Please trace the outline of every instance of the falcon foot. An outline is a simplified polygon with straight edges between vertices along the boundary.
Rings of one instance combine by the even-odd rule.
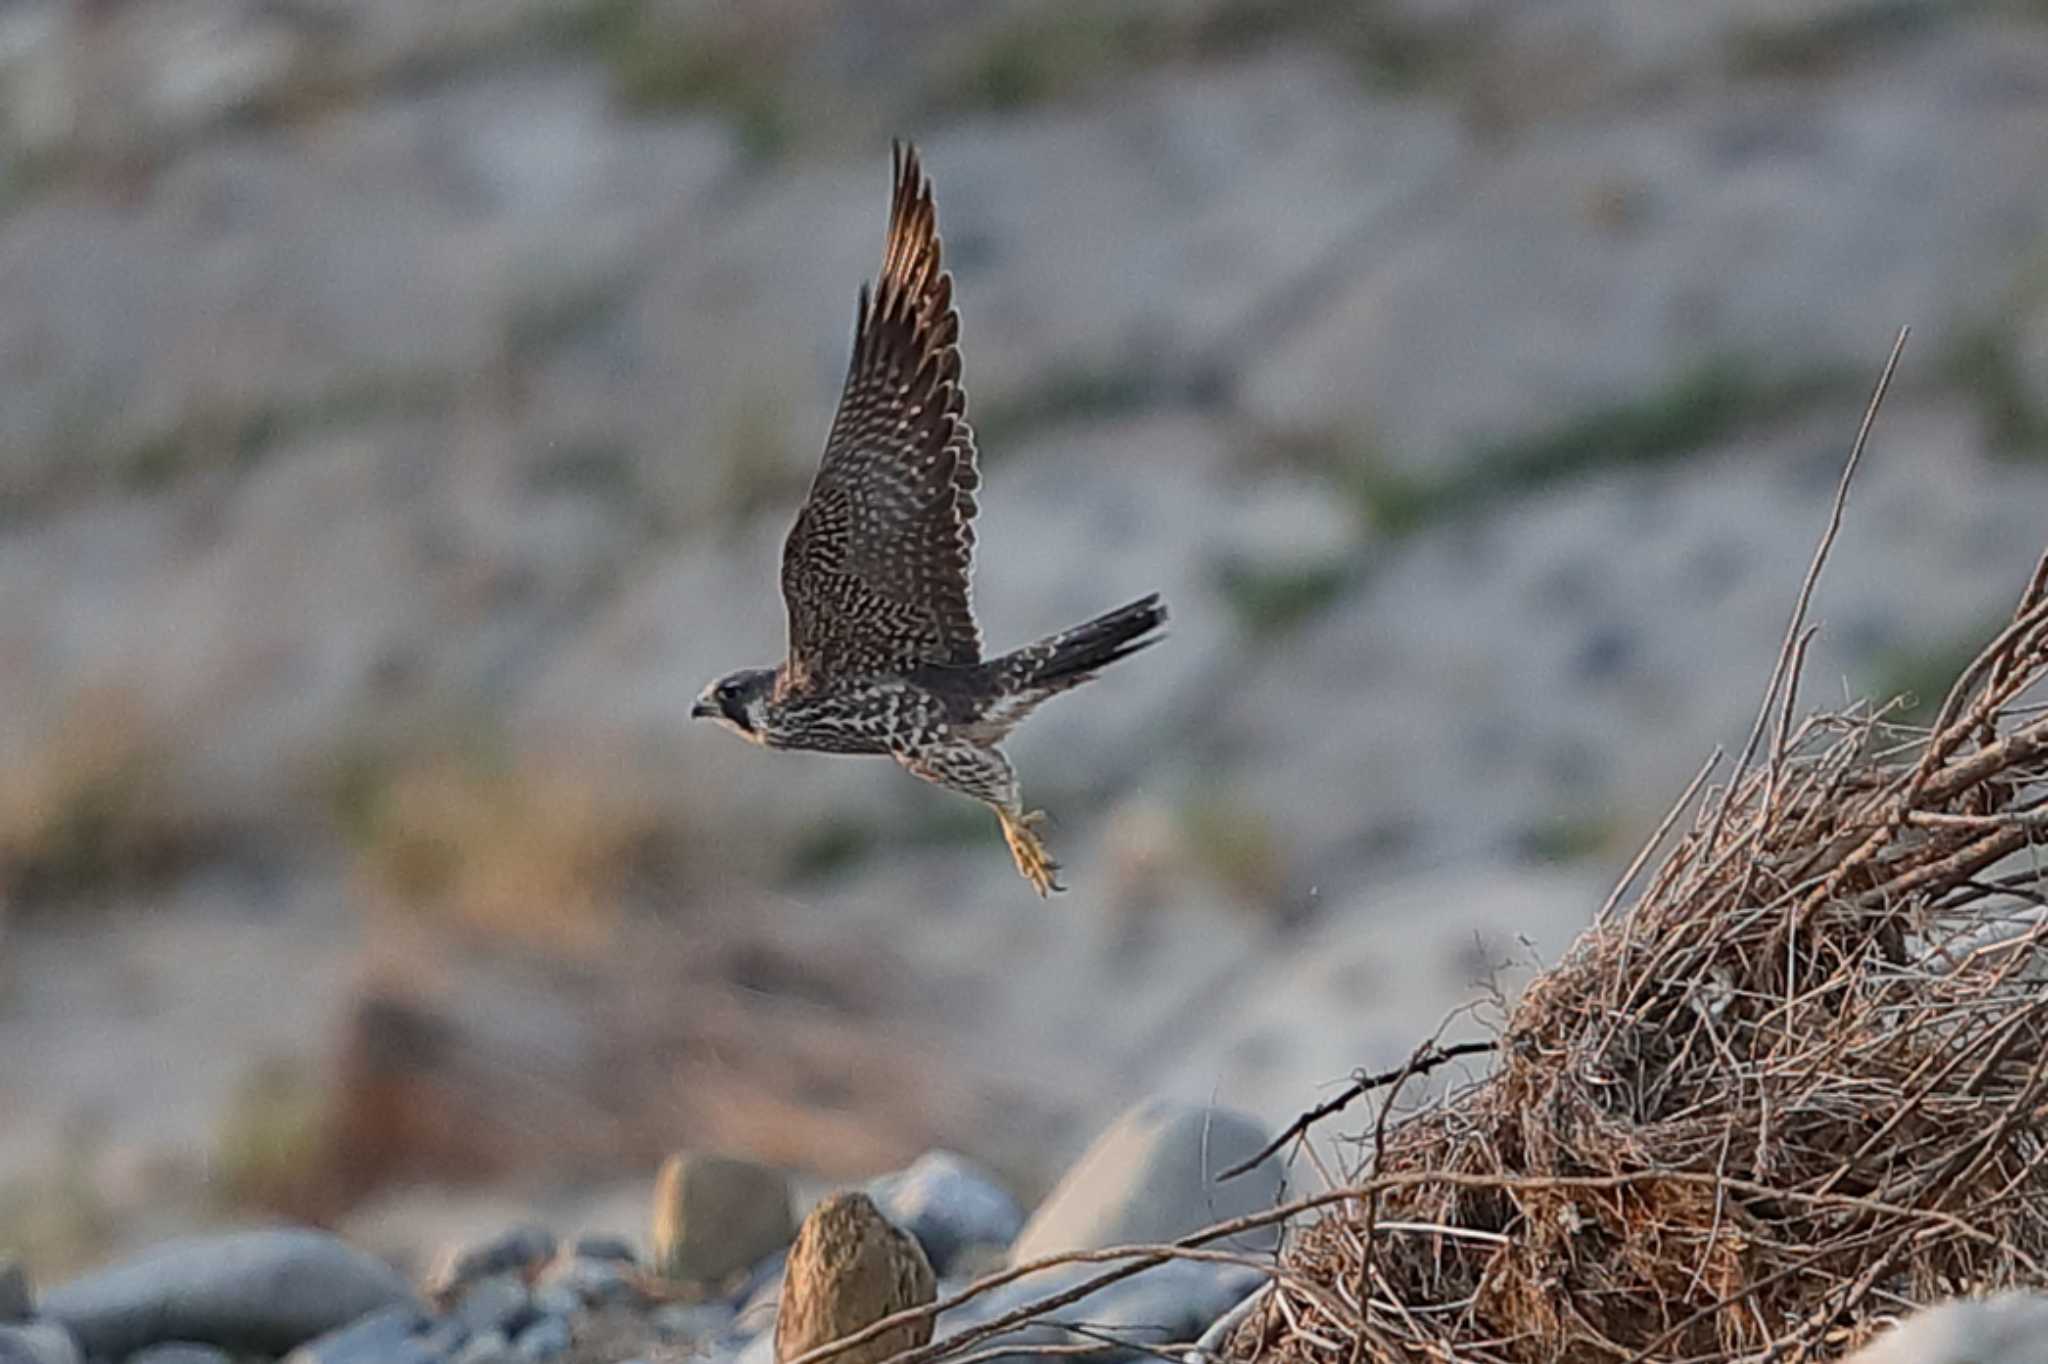
[[[1042,898],[1053,892],[1063,892],[1067,889],[1056,879],[1061,865],[1052,858],[1044,843],[1034,830],[1046,820],[1043,811],[1029,811],[1016,816],[998,809],[1003,832],[1019,872]]]

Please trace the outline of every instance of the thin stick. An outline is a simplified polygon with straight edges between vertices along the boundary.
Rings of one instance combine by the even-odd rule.
[[[1280,1134],[1254,1155],[1222,1171],[1216,1178],[1219,1183],[1243,1175],[1305,1133],[1314,1124],[1343,1110],[1365,1094],[1414,1076],[1427,1074],[1439,1066],[1459,1057],[1491,1053],[1497,1050],[1497,1042],[1488,1040],[1455,1044],[1448,1047],[1428,1045],[1413,1056],[1403,1065],[1375,1075],[1360,1077],[1338,1095],[1301,1114]]]
[[[1754,723],[1731,778],[1730,793],[1746,773],[1769,722],[1774,705],[1792,661],[1818,579],[1831,551],[1842,521],[1849,489],[1862,457],[1879,410],[1893,378],[1911,329],[1902,325],[1870,399],[1839,481],[1826,527],[1813,556],[1794,607],[1779,654]],[[1706,845],[1710,850],[1717,842],[1731,802],[1723,800]]]

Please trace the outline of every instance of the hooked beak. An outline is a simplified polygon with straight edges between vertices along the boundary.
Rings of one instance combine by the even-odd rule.
[[[699,699],[694,702],[690,712],[691,718],[713,718],[719,713],[717,708],[711,703],[703,699]]]

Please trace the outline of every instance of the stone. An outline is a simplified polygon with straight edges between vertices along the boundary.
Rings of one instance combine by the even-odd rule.
[[[1280,1196],[1283,1172],[1277,1157],[1269,1157],[1242,1176],[1219,1185],[1214,1175],[1258,1152],[1269,1138],[1259,1122],[1229,1109],[1154,1097],[1124,1112],[1080,1157],[1035,1213],[1012,1245],[1011,1263],[1121,1244],[1171,1242],[1211,1224],[1271,1206]],[[1261,1273],[1241,1266],[1173,1261],[1078,1299],[1065,1314],[1140,1344],[1193,1340],[1263,1280]],[[949,1332],[988,1321],[1030,1300],[1073,1287],[1101,1270],[1099,1265],[1067,1265],[1006,1285],[947,1314]],[[1075,1342],[1057,1327],[1037,1324],[996,1337],[990,1345],[1040,1346]],[[1263,1229],[1213,1244],[1248,1254],[1268,1254],[1277,1243],[1277,1231]]]
[[[456,1317],[445,1317],[434,1321],[421,1333],[412,1339],[411,1346],[422,1354],[437,1359],[445,1358],[464,1345],[473,1333],[470,1324]]]
[[[779,1295],[787,1261],[789,1248],[785,1246],[751,1266],[744,1280],[730,1295],[744,1321],[750,1313],[765,1310],[771,1317],[773,1305]]]
[[[499,1330],[513,1332],[530,1310],[530,1295],[523,1277],[516,1271],[502,1271],[477,1280],[464,1289],[456,1305],[454,1315],[472,1332]]]
[[[1152,1098],[1128,1110],[1097,1138],[1047,1197],[1012,1245],[1012,1261],[1019,1263],[1055,1254],[1127,1244],[1171,1242],[1211,1224],[1273,1206],[1282,1190],[1283,1170],[1276,1155],[1238,1178],[1218,1184],[1216,1174],[1255,1154],[1270,1138],[1260,1123],[1232,1110]],[[1278,1231],[1269,1227],[1216,1243],[1220,1247],[1261,1254],[1277,1244]]]
[[[1266,1297],[1271,1286],[1270,1281],[1252,1290],[1209,1325],[1195,1340],[1185,1359],[1187,1364],[1215,1364],[1232,1334]]]
[[[33,1293],[26,1266],[13,1257],[0,1256],[0,1324],[27,1320],[33,1311]]]
[[[559,1285],[573,1293],[581,1303],[592,1307],[638,1300],[641,1296],[640,1290],[619,1261],[576,1257],[562,1264],[550,1277],[548,1286]]]
[[[583,1308],[582,1299],[572,1286],[559,1282],[552,1282],[539,1286],[532,1295],[532,1305],[535,1313],[544,1316],[573,1317]]]
[[[503,1331],[491,1330],[475,1335],[451,1356],[450,1364],[510,1364],[518,1358],[507,1335]]]
[[[433,1322],[418,1304],[395,1304],[362,1317],[301,1346],[290,1354],[286,1364],[374,1364],[378,1361],[399,1358]]]
[[[2048,1294],[2011,1292],[1984,1299],[1947,1301],[1914,1314],[1849,1358],[1849,1364],[2048,1364]]]
[[[23,1325],[0,1325],[0,1364],[80,1364],[81,1354],[78,1343],[69,1331],[52,1323],[36,1322]]]
[[[430,1278],[433,1296],[446,1300],[478,1279],[515,1272],[529,1278],[556,1255],[557,1241],[551,1229],[537,1224],[522,1224],[487,1241],[454,1251]]]
[[[775,1364],[783,1364],[815,1347],[846,1336],[899,1311],[931,1303],[936,1297],[936,1276],[918,1240],[886,1219],[867,1193],[854,1191],[827,1196],[805,1219],[789,1254],[773,1338]],[[841,1364],[878,1364],[896,1353],[925,1344],[932,1337],[933,1321],[929,1318],[884,1333],[837,1356]]]
[[[513,1344],[516,1357],[527,1360],[540,1361],[553,1359],[567,1352],[573,1339],[569,1321],[563,1317],[545,1316],[520,1333]]]
[[[587,1234],[577,1238],[573,1245],[573,1254],[580,1259],[606,1261],[628,1264],[637,1264],[639,1256],[636,1250],[625,1238],[611,1235],[597,1234]]]
[[[885,1216],[917,1238],[936,1272],[941,1278],[955,1276],[955,1259],[971,1246],[1008,1246],[1023,1226],[1023,1214],[1015,1199],[979,1166],[948,1150],[929,1151],[906,1169],[871,1180],[868,1190]]]
[[[715,1282],[746,1268],[790,1242],[794,1232],[788,1183],[785,1175],[750,1161],[698,1152],[679,1152],[666,1159],[657,1178],[650,1238],[654,1266],[660,1274],[681,1281]]]
[[[733,1324],[738,1314],[730,1304],[721,1300],[694,1304],[678,1303],[660,1305],[649,1314],[649,1321],[662,1340],[669,1342],[687,1342],[711,1339],[727,1331]]]
[[[233,1356],[213,1346],[181,1342],[175,1342],[152,1346],[129,1356],[125,1364],[235,1364]]]
[[[277,1355],[382,1308],[415,1304],[411,1289],[388,1265],[324,1232],[289,1228],[178,1238],[128,1261],[88,1274],[47,1292],[41,1304],[41,1314],[68,1327],[88,1354],[119,1357],[155,1343],[180,1340]]]

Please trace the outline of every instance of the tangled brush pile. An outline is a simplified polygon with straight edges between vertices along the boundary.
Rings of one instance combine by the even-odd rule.
[[[2009,625],[1960,676],[1930,728],[1905,730],[1894,707],[1859,707],[1794,723],[1807,585],[1749,750],[1726,788],[1708,791],[1693,822],[1625,913],[1610,905],[1559,965],[1532,984],[1508,1017],[1493,1074],[1387,1129],[1349,1196],[1298,1235],[1265,1297],[1236,1330],[1228,1353],[1265,1364],[1356,1364],[1360,1361],[1755,1361],[1835,1358],[1907,1308],[1949,1295],[2048,1283],[2048,710],[2048,560],[2043,560]]]

